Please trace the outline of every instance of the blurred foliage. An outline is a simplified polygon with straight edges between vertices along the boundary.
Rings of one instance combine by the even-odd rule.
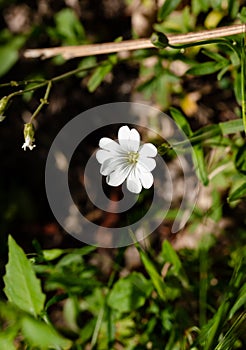
[[[245,271],[245,248],[239,248],[233,251],[226,267],[228,271],[218,279],[211,265],[219,263],[209,255],[216,249],[216,239],[210,234],[210,242],[206,239],[196,249],[179,251],[178,255],[167,240],[163,241],[162,248],[157,257],[154,252],[147,253],[139,245],[138,249],[143,265],[142,272],[132,272],[125,277],[120,279],[115,269],[109,283],[101,281],[98,272],[82,259],[89,254],[95,254],[95,248],[88,247],[71,251],[67,250],[53,250],[37,253],[31,259],[32,265],[24,253],[10,236],[9,241],[9,260],[4,281],[9,303],[0,305],[0,317],[4,331],[0,336],[1,348],[6,349],[18,335],[22,334],[22,342],[26,342],[41,349],[56,348],[69,349],[83,349],[89,340],[99,349],[114,348],[120,343],[125,349],[146,348],[146,344],[151,344],[152,348],[159,349],[165,344],[167,349],[235,349],[242,348],[245,344],[245,292],[246,288]],[[62,314],[66,327],[58,329],[62,336],[55,331],[48,318],[49,309],[57,303],[63,303]],[[42,279],[45,293],[52,290],[56,293],[47,297],[45,305],[39,281],[34,275],[33,267]],[[200,325],[196,322],[199,312],[204,312]],[[200,295],[198,304],[197,297],[198,290]],[[223,293],[218,300],[218,292]],[[165,268],[165,277],[161,274]],[[38,312],[38,319],[33,316]]]

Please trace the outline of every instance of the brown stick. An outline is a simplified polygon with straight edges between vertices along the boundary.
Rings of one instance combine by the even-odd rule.
[[[114,53],[124,51],[136,50],[141,49],[154,48],[155,46],[151,43],[150,39],[137,39],[135,40],[129,40],[120,42],[116,42],[97,44],[74,46],[69,46],[35,49],[29,49],[24,52],[24,57],[29,58],[35,58],[40,57],[44,59],[59,55],[63,56],[66,60],[78,57],[82,57],[94,55]],[[178,35],[168,34],[167,37],[171,45],[179,44],[185,44],[192,43],[199,41],[214,39],[239,34],[245,33],[246,24],[237,24],[235,25],[197,32],[193,32],[185,34],[176,34]]]

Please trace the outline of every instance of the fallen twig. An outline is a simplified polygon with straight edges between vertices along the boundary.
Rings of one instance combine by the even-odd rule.
[[[94,55],[114,53],[124,51],[136,50],[140,49],[155,48],[150,39],[137,39],[135,40],[128,40],[120,42],[114,42],[98,44],[71,46],[66,46],[49,48],[27,49],[24,53],[24,57],[29,58],[39,58],[45,59],[59,55],[63,56],[64,59],[71,59],[77,57],[82,57]],[[245,33],[246,24],[237,24],[230,26],[222,27],[211,30],[206,30],[197,32],[193,32],[185,34],[168,34],[166,35],[171,45],[194,43],[194,42],[219,38]]]

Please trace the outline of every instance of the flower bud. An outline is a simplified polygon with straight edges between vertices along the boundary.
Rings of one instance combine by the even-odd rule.
[[[5,118],[4,113],[6,109],[9,102],[9,96],[4,96],[0,101],[0,122],[4,120]]]

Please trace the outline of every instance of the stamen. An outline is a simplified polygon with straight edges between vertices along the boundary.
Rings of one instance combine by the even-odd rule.
[[[138,162],[139,154],[140,153],[134,152],[128,152],[128,162],[132,164],[136,164]]]

